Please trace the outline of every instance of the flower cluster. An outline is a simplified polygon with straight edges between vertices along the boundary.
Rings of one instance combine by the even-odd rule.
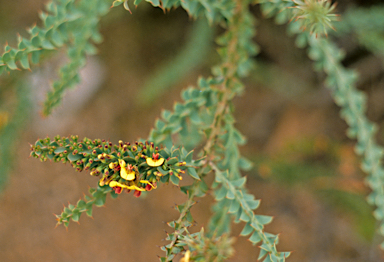
[[[118,195],[124,190],[128,193],[133,190],[136,197],[140,196],[142,191],[149,191],[157,188],[157,182],[168,182],[170,179],[173,184],[177,184],[188,167],[185,161],[179,161],[178,154],[178,149],[169,151],[168,149],[155,146],[153,142],[135,142],[132,146],[130,143],[119,141],[118,145],[114,145],[109,141],[97,139],[93,141],[87,138],[79,141],[78,136],[64,137],[56,136],[52,142],[50,138],[41,139],[31,146],[31,156],[45,161],[49,159],[55,162],[61,161],[65,163],[69,162],[77,171],[90,170],[91,176],[100,176],[99,183],[100,186],[109,185]]]

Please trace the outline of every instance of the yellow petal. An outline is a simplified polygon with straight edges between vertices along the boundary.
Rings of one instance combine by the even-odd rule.
[[[110,187],[116,187],[117,186],[121,187],[125,186],[121,184],[116,181],[111,181],[109,184]]]
[[[119,162],[120,167],[125,167],[126,166],[126,162],[124,160],[120,159],[118,160]]]
[[[180,261],[181,262],[189,262],[190,256],[190,252],[191,254],[190,250],[187,250],[184,256]]]
[[[129,180],[127,181],[131,181],[135,179],[135,172],[133,170],[129,171],[125,167],[121,167],[120,174],[120,176],[124,179]]]
[[[164,158],[161,158],[157,160],[155,160],[151,158],[146,158],[146,161],[148,165],[154,167],[161,166],[164,162]]]
[[[130,186],[122,184],[116,181],[111,181],[109,184],[110,187],[118,187],[125,188],[130,190],[145,191],[145,189],[137,187],[136,185],[132,185]]]
[[[153,185],[153,184],[146,180],[140,180],[140,183],[147,184],[148,184],[154,189],[156,189],[158,187]]]

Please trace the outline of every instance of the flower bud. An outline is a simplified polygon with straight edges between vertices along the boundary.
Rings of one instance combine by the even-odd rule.
[[[150,184],[146,184],[145,189],[147,191],[151,191],[152,190],[152,186]]]
[[[121,187],[115,187],[113,188],[116,194],[121,194],[123,190],[123,188]]]
[[[112,161],[109,165],[110,170],[111,169],[114,169],[115,167],[115,163],[113,162]]]

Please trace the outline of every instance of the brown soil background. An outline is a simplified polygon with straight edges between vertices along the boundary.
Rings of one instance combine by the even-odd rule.
[[[46,136],[77,134],[81,137],[110,139],[114,144],[120,139],[133,142],[140,137],[147,137],[154,122],[162,108],[171,109],[175,100],[179,101],[180,91],[189,85],[194,85],[199,75],[209,76],[209,67],[217,61],[215,54],[209,56],[204,64],[184,77],[177,87],[159,97],[150,107],[139,106],[135,95],[147,76],[163,61],[174,57],[184,44],[186,35],[192,24],[186,13],[179,9],[165,15],[159,10],[142,3],[137,10],[133,10],[133,15],[116,10],[102,22],[102,30],[105,40],[100,46],[100,54],[97,58],[105,75],[101,88],[79,107],[63,124],[59,125],[62,115],[56,116],[59,127],[53,128],[50,118],[42,120],[31,120],[19,141],[18,160],[0,199],[0,261],[157,261],[157,255],[163,254],[157,246],[164,245],[165,231],[171,229],[164,223],[176,218],[178,214],[173,208],[174,204],[182,203],[184,196],[173,185],[164,186],[139,199],[125,193],[115,200],[108,199],[105,208],[94,208],[93,219],[82,216],[79,224],[71,223],[68,230],[61,226],[55,227],[56,220],[52,213],[59,213],[63,205],[76,202],[89,188],[96,185],[96,179],[83,172],[78,174],[68,165],[45,163],[29,158],[29,144]],[[248,144],[242,148],[243,154],[252,158],[259,154],[273,158],[286,149],[287,143],[309,137],[323,145],[329,143],[323,141],[336,141],[340,146],[338,153],[342,160],[337,168],[338,175],[330,182],[339,182],[335,186],[364,196],[370,192],[364,185],[357,158],[353,155],[353,143],[345,137],[346,124],[339,118],[338,109],[333,103],[327,90],[320,86],[321,77],[312,72],[311,62],[306,58],[305,51],[294,48],[294,40],[286,36],[284,26],[276,26],[271,20],[260,20],[256,40],[262,48],[261,57],[289,75],[293,82],[277,82],[277,86],[292,88],[306,86],[305,92],[291,96],[264,87],[251,78],[246,79],[245,95],[236,98],[236,108],[237,126],[248,139]],[[269,232],[280,233],[279,250],[294,250],[289,262],[301,261],[383,261],[383,255],[377,245],[382,239],[376,236],[368,242],[354,230],[350,215],[322,201],[311,187],[301,184],[289,186],[271,181],[269,166],[258,165],[248,173],[248,189],[263,203],[256,213],[275,216],[274,221],[265,229]],[[381,124],[384,115],[383,62],[370,54],[366,54],[349,65],[361,71],[360,87],[366,90],[370,99],[369,118]],[[15,42],[15,33],[39,20],[37,14],[45,1],[0,2],[1,28],[11,45]],[[237,237],[242,227],[237,224],[234,228],[236,254],[229,261],[257,261],[258,248],[253,246],[244,238]],[[212,198],[208,196],[192,209],[197,223],[195,231],[206,224],[209,217]],[[340,1],[341,10],[353,1]],[[346,48],[352,50],[358,48],[351,42]],[[40,119],[37,112],[30,119]],[[259,11],[255,8],[255,14],[259,17]],[[60,110],[65,113],[63,105]]]

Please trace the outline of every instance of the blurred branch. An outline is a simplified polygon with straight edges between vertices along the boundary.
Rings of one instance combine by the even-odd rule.
[[[165,62],[158,66],[158,67],[145,81],[142,88],[139,90],[138,97],[138,102],[148,106],[157,98],[166,91],[170,92],[171,89],[195,68],[206,60],[209,50],[212,45],[213,33],[213,28],[207,24],[207,22],[203,19],[198,19],[194,24],[186,42],[186,44],[176,57],[170,61]]]
[[[9,173],[17,157],[17,144],[22,131],[28,120],[30,115],[30,111],[31,105],[30,96],[28,86],[25,82],[20,81],[15,84],[14,92],[17,99],[16,107],[12,113],[8,111],[9,117],[8,121],[4,123],[0,130],[0,192],[4,187]]]

